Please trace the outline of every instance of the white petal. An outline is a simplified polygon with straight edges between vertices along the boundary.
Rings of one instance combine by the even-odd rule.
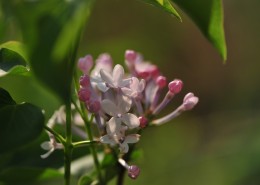
[[[138,118],[134,114],[128,113],[126,114],[124,114],[121,119],[129,128],[135,128],[139,126],[140,124],[140,122]]]
[[[120,130],[121,132],[121,120],[118,118],[112,117],[107,123],[106,130],[108,134],[113,136],[115,135],[119,135],[121,134]]]
[[[126,137],[124,141],[124,142],[129,143],[135,143],[139,141],[140,137],[140,135],[138,134],[131,134],[127,136]]]
[[[136,77],[132,77],[132,84],[131,82],[130,87],[133,91],[137,91],[139,87],[139,81]]]
[[[50,148],[52,149],[50,150],[46,153],[40,156],[42,157],[40,158],[44,158],[43,159],[48,157],[53,151],[54,153],[54,148]]]
[[[101,137],[100,140],[101,143],[106,143],[107,144],[114,145],[117,143],[113,140],[114,139],[110,137],[112,136],[106,135],[105,135]]]
[[[145,80],[143,79],[141,79],[139,84],[138,91],[138,92],[142,92],[144,90],[145,86]]]
[[[117,116],[119,112],[119,111],[115,104],[111,101],[107,99],[106,99],[101,102],[101,106],[104,111],[111,116]]]
[[[103,80],[111,86],[113,87],[114,85],[113,79],[111,75],[106,71],[102,69],[100,71],[100,75]]]
[[[132,104],[132,100],[128,97],[123,95],[117,95],[117,107],[120,113],[123,114],[124,114],[130,110]]]
[[[127,153],[129,151],[129,147],[127,143],[126,142],[122,142],[124,143],[120,144],[120,148],[119,148],[121,153]]]
[[[118,85],[120,87],[126,87],[130,85],[132,81],[132,78],[126,78],[128,79],[124,79],[121,81],[120,82]]]
[[[124,94],[131,97],[133,95],[133,91],[131,89],[125,87],[121,88],[121,89],[123,93]]]
[[[153,82],[148,83],[146,87],[145,92],[146,102],[151,103],[154,99],[158,90],[158,86],[152,81]]]
[[[96,84],[98,89],[103,92],[105,92],[109,89],[106,85],[105,83],[98,83]]]
[[[50,150],[55,147],[48,141],[46,141],[41,144],[41,148],[43,148],[45,150]]]
[[[124,70],[122,66],[118,64],[114,67],[113,72],[113,82],[114,82],[116,86],[118,86],[122,80],[124,75]]]

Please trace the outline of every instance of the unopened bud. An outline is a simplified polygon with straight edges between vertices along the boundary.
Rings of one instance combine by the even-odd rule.
[[[81,75],[79,82],[82,87],[89,87],[90,85],[90,79],[88,75],[83,75],[82,77]]]
[[[82,101],[84,102],[89,101],[91,94],[90,90],[86,88],[81,88],[78,92],[78,96],[81,102]]]
[[[125,60],[126,58],[127,62],[132,63],[134,63],[137,57],[137,53],[135,51],[131,50],[126,50],[125,55]]]
[[[182,89],[183,86],[183,82],[181,80],[175,79],[175,80],[169,83],[168,86],[170,92],[174,94],[175,94],[179,93]]]
[[[198,103],[199,99],[198,97],[194,96],[194,95],[193,93],[189,93],[184,97],[183,102],[184,110],[190,110]]]
[[[101,107],[100,102],[96,100],[92,101],[86,102],[87,109],[92,113],[98,113]]]
[[[84,57],[79,59],[78,63],[78,67],[84,74],[88,74],[90,69],[92,68],[93,64],[93,59],[91,55],[87,55]]]
[[[129,165],[128,172],[128,176],[133,179],[135,179],[139,176],[140,172],[140,168],[139,167],[135,165],[131,165],[130,167]]]
[[[156,84],[161,88],[165,87],[167,83],[166,77],[162,76],[158,76],[156,79]]]
[[[141,128],[145,128],[147,126],[148,122],[147,118],[143,117],[145,116],[140,116],[139,119],[140,122],[140,126]]]

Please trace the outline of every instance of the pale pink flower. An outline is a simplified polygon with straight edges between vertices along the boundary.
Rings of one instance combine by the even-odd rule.
[[[100,70],[100,74],[103,81],[106,82],[107,86],[111,87],[112,88],[120,88],[128,86],[131,82],[131,78],[125,79],[124,78],[124,70],[122,66],[118,64],[114,67],[112,74],[102,69]]]
[[[55,137],[53,135],[49,134],[50,140],[51,141],[46,141],[41,144],[41,146],[44,150],[48,150],[48,152],[42,155],[41,154],[41,158],[43,158],[43,159],[48,157],[49,155],[55,151],[55,149],[63,149],[63,145],[61,143],[57,143]]]
[[[131,113],[128,113],[129,109],[130,110],[132,102],[131,103],[131,99],[126,96],[120,95],[118,95],[117,98],[117,104],[108,99],[106,99],[101,102],[101,106],[105,113],[106,113],[111,116],[111,118],[107,123],[107,132],[111,135],[118,134],[119,131],[120,133],[120,129],[122,122],[130,128],[135,128],[139,126],[140,124],[139,120],[137,116]]]
[[[141,98],[141,94],[143,91],[145,87],[145,81],[146,80],[142,79],[139,81],[136,77],[132,77],[132,81],[130,85],[129,84],[129,88],[125,87],[124,87],[121,89],[124,94],[130,97],[135,98],[139,98],[137,97]]]

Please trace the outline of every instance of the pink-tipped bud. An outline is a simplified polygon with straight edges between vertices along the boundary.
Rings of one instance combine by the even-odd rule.
[[[126,50],[125,55],[125,60],[126,58],[127,62],[132,63],[134,63],[137,57],[137,53],[135,51],[131,50]]]
[[[158,76],[156,79],[156,84],[161,88],[165,87],[167,83],[167,81],[166,77],[162,76]]]
[[[87,75],[83,75],[82,77],[81,75],[79,82],[82,87],[89,87],[90,85],[90,77]]]
[[[78,67],[84,74],[88,74],[90,69],[92,68],[93,64],[93,59],[91,55],[87,55],[84,57],[79,59],[78,63]]]
[[[183,82],[181,80],[177,79],[175,79],[175,80],[169,83],[168,86],[170,92],[174,94],[175,94],[179,93],[182,89],[183,85]]]
[[[199,99],[198,97],[194,96],[194,95],[193,93],[189,93],[184,97],[183,102],[183,104],[184,110],[190,110],[198,103]]]
[[[140,126],[141,128],[145,128],[147,126],[148,122],[147,118],[143,117],[145,116],[140,116],[139,119],[140,122]]]
[[[104,66],[108,65],[106,66],[112,66],[113,60],[112,62],[112,57],[107,53],[102,53],[104,54],[100,54],[97,59],[96,62],[96,64],[101,65],[106,65]]]
[[[90,90],[86,88],[81,88],[78,92],[78,96],[81,102],[82,101],[84,102],[89,101],[91,94]]]
[[[101,105],[99,101],[95,100],[94,101],[90,101],[86,102],[87,109],[92,113],[98,113],[101,107]]]
[[[128,175],[131,179],[135,179],[139,176],[140,172],[140,168],[139,167],[135,165],[132,165],[128,167]]]

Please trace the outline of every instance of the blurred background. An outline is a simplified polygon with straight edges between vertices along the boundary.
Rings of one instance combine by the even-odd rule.
[[[96,58],[100,53],[107,52],[111,54],[115,63],[123,63],[125,49],[133,49],[143,54],[144,58],[158,65],[162,73],[170,80],[177,78],[182,79],[184,83],[184,89],[174,100],[161,116],[168,113],[180,104],[185,94],[191,91],[199,97],[200,101],[194,110],[185,113],[173,121],[160,127],[150,128],[145,131],[138,146],[143,151],[142,157],[134,162],[140,166],[141,174],[137,180],[133,181],[128,178],[126,184],[155,185],[163,184],[184,185],[260,185],[260,84],[258,79],[260,67],[259,36],[260,31],[259,12],[260,1],[224,0],[225,20],[225,28],[228,52],[226,64],[224,64],[217,52],[203,36],[193,22],[179,9],[183,18],[183,23],[158,9],[140,2],[131,0],[111,0],[107,1],[97,1],[86,28],[79,50],[79,57],[90,54]],[[25,77],[5,77],[0,80],[0,84],[9,91],[18,102],[27,101],[38,105],[46,110],[47,116],[51,115],[53,110],[59,107],[59,102],[42,87]],[[42,152],[40,148],[35,153]]]

